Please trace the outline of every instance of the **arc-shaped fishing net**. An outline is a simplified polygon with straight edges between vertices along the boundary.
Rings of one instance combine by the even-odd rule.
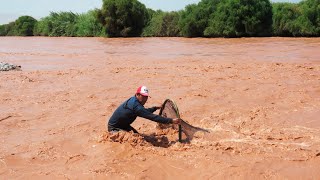
[[[180,118],[180,116],[178,108],[174,101],[169,99],[166,99],[162,105],[162,107],[159,114],[161,116],[171,118]],[[185,136],[186,137],[180,137],[188,141],[189,141],[193,139],[195,133],[199,131],[205,132],[209,132],[206,130],[201,128],[195,127],[187,123],[187,122],[183,120],[182,119],[180,124],[181,126],[181,130]],[[179,125],[171,124],[173,125],[163,124],[158,124],[158,127],[162,129],[172,128],[178,130],[179,130]]]

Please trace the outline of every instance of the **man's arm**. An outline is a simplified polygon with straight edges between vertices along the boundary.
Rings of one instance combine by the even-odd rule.
[[[173,119],[171,118],[167,118],[154,114],[147,109],[143,108],[139,108],[139,110],[137,110],[137,115],[140,117],[142,117],[159,123],[168,124],[173,122]]]
[[[150,108],[147,108],[145,109],[152,113],[156,111],[157,110],[163,108],[160,106],[154,106]]]

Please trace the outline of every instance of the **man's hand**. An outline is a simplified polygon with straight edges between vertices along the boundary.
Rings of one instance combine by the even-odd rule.
[[[154,106],[156,109],[157,110],[162,108],[162,106]]]
[[[181,119],[179,118],[174,118],[172,121],[173,124],[180,124],[181,123]]]

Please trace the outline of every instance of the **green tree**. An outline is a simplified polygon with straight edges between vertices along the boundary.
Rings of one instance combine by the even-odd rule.
[[[273,3],[273,34],[276,36],[293,36],[298,37],[305,36],[309,37],[310,36],[320,36],[320,0],[306,0],[299,3],[300,4],[286,3]]]
[[[214,13],[217,7],[217,4],[219,4],[220,0],[203,0],[198,3],[199,4],[194,4],[188,5],[184,8],[186,9],[181,12],[181,15],[179,23],[179,27],[181,31],[181,35],[187,37],[199,37],[204,36],[204,30],[207,28],[208,24],[209,17]]]
[[[52,24],[52,29],[49,35],[50,36],[70,36],[68,37],[75,36],[76,34],[76,24],[78,15],[71,12],[62,12],[58,13],[51,13],[50,16],[52,16],[51,22]]]
[[[196,4],[190,4],[192,5],[187,5],[184,11],[181,12],[181,16],[179,24],[181,31],[181,35],[185,37],[197,37],[202,35],[203,31],[203,29],[198,27],[200,26],[199,25],[197,21],[196,14],[197,8],[198,8]]]
[[[37,22],[37,20],[30,16],[21,16],[15,21],[14,30],[14,35],[19,36],[33,36],[33,31],[34,27]]]
[[[145,6],[136,0],[103,0],[103,5],[98,17],[100,21],[106,29],[108,36],[113,37],[131,37],[140,36],[145,25],[146,25],[148,18],[148,12]]]
[[[36,25],[37,21],[37,20],[30,16],[21,16],[16,20],[7,24],[5,24],[0,26],[0,36],[32,36],[34,27]]]
[[[160,36],[161,32],[161,27],[163,19],[164,13],[163,11],[159,10],[157,11],[152,13],[150,21],[148,21],[148,22],[144,29],[143,28],[142,36],[149,37],[155,37]]]
[[[87,13],[80,14],[76,22],[76,36],[85,37],[104,36],[105,36],[104,31],[102,24],[98,21],[98,16],[99,10],[95,9],[95,10],[88,11]]]
[[[204,35],[210,37],[218,37],[222,36],[227,37],[234,37],[243,36],[244,34],[244,30],[243,26],[241,22],[240,9],[240,0],[224,0],[219,3],[216,11],[212,14],[210,18],[208,27],[204,30]]]
[[[15,36],[15,22],[10,22],[10,23],[3,25],[5,26],[4,31],[7,37],[8,36]]]
[[[302,1],[299,5],[301,12],[302,15],[298,17],[297,21],[296,19],[296,24],[299,28],[299,34],[303,36],[319,36],[320,34],[320,0],[305,0],[307,1]]]
[[[164,14],[163,18],[162,25],[161,29],[163,33],[162,34],[167,37],[174,37],[179,36],[180,31],[179,28],[178,24],[179,22],[179,16],[180,18],[179,12],[168,12]]]
[[[71,12],[58,12],[60,13],[51,12],[49,16],[46,17],[41,19],[37,24],[34,31],[36,35],[53,36],[67,36],[71,37],[72,36],[76,36],[76,30],[77,32],[76,25],[78,15]]]
[[[241,17],[241,22],[244,27],[244,34],[248,36],[267,36],[271,35],[272,31],[272,8],[271,4],[269,0],[240,0],[240,9],[239,9]]]
[[[211,37],[216,37],[220,36],[227,37],[256,36],[267,36],[271,35],[272,29],[272,7],[269,0],[222,0],[218,5],[217,9],[210,18],[209,26],[205,29],[205,35]]]
[[[179,16],[180,16],[178,12],[165,12],[158,10],[158,11],[154,13],[150,21],[143,31],[142,36],[155,37],[174,37],[179,36],[179,26],[178,28]]]
[[[34,35],[37,36],[49,36],[52,30],[53,26],[52,22],[51,24],[51,19],[53,19],[49,16],[42,18],[37,22],[37,23],[34,28]]]
[[[150,22],[153,17],[157,12],[161,11],[162,10],[158,10],[156,11],[152,9],[148,8],[147,9],[147,13],[145,21],[145,23],[146,21],[145,26],[148,26]]]
[[[273,34],[277,36],[293,36],[294,32],[294,29],[297,29],[296,20],[300,15],[301,17],[301,13],[297,4],[289,3],[273,3],[272,8],[273,6]]]
[[[0,36],[6,36],[7,35],[5,23],[4,25],[0,25]]]

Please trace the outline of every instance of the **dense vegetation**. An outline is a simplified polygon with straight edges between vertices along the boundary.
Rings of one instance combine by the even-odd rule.
[[[12,36],[33,36],[33,30],[37,22],[37,20],[30,16],[21,16],[15,21],[5,25],[0,25],[0,36],[7,36],[5,35]]]
[[[148,15],[146,7],[137,0],[103,0],[103,5],[101,11],[100,10],[98,18],[100,22],[106,29],[106,33],[111,37],[133,37],[140,36],[145,25],[148,19]]]
[[[222,0],[218,5],[217,9],[212,13],[207,27],[204,32],[204,36],[215,37],[221,37],[219,36],[228,37],[256,36],[270,36],[272,27],[272,7],[269,0]]]
[[[306,0],[298,4],[288,3],[277,3],[273,4],[273,34],[276,36],[320,36],[320,0]]]
[[[95,36],[122,37],[175,37],[179,36],[186,37],[249,37],[272,36],[305,37],[320,37],[320,0],[304,0],[299,3],[272,3],[268,0],[202,0],[197,4],[186,5],[185,9],[177,12],[164,12],[160,10],[155,11],[147,8],[137,0],[103,0],[103,4],[101,9],[95,9],[82,14],[77,14],[70,12],[51,12],[49,16],[43,18],[38,21],[32,17],[28,16],[21,16],[15,21],[0,26],[0,36],[78,36],[82,37]]]
[[[159,10],[151,14],[151,18],[147,25],[143,30],[142,36],[149,37],[155,36],[156,37],[175,37],[179,36],[179,28],[177,25],[179,21],[179,13],[177,12],[164,12]]]
[[[98,16],[98,10],[92,10],[87,13],[78,15],[71,12],[63,12],[57,13],[51,12],[49,16],[43,18],[38,22],[33,30],[34,31],[34,35],[39,36],[78,36],[82,37],[84,36],[88,37],[91,36],[99,36],[104,35],[103,26],[99,23],[97,18]]]

